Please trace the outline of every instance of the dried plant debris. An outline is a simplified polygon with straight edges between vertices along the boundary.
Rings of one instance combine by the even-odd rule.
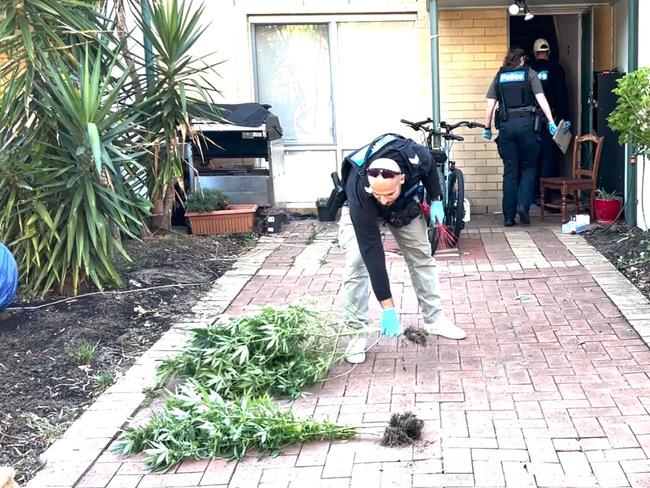
[[[405,339],[415,344],[425,346],[427,345],[428,341],[429,334],[423,329],[410,326],[403,330],[403,335]]]
[[[381,444],[385,446],[393,447],[409,445],[413,443],[421,438],[421,432],[425,422],[419,419],[411,412],[396,413],[391,416],[388,427],[386,427]]]

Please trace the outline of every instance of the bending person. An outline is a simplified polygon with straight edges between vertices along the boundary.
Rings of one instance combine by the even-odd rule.
[[[343,284],[345,301],[344,320],[347,326],[363,329],[369,325],[368,310],[369,281],[382,308],[381,319],[381,335],[396,336],[401,333],[401,327],[388,276],[380,228],[384,224],[391,231],[405,259],[423,317],[426,332],[454,339],[466,338],[465,331],[455,326],[442,310],[439,281],[435,261],[431,255],[426,223],[422,216],[418,195],[421,182],[431,198],[430,218],[433,223],[442,222],[444,217],[438,174],[434,158],[427,148],[408,139],[398,138],[377,152],[383,155],[370,163],[355,163],[354,158],[347,157],[344,163],[343,174],[348,203],[343,207],[339,227],[339,241],[346,258]],[[365,362],[366,335],[362,334],[349,342],[346,358],[349,363]]]

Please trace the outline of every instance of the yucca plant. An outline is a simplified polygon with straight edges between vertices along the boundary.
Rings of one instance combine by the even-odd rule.
[[[149,173],[149,194],[153,204],[153,223],[156,228],[171,229],[171,214],[176,194],[176,185],[182,186],[184,161],[181,144],[197,137],[192,128],[190,115],[198,105],[212,107],[212,95],[219,92],[209,81],[205,75],[219,63],[209,64],[206,58],[195,58],[190,52],[207,27],[199,24],[204,11],[203,5],[196,7],[192,1],[168,0],[164,2],[145,3],[144,7],[150,11],[148,16],[142,15],[137,18],[138,26],[146,37],[151,40],[154,52],[153,62],[146,67],[154,72],[155,85],[149,87],[141,109],[146,115],[147,126],[151,139],[152,156],[147,166]],[[213,110],[212,117],[219,118],[218,110]],[[150,18],[148,22],[143,19]]]
[[[128,258],[121,245],[121,236],[137,237],[144,230],[151,215],[151,202],[155,202],[156,227],[169,227],[175,186],[183,175],[182,160],[178,147],[191,131],[188,114],[195,101],[211,100],[206,89],[215,91],[200,75],[212,66],[201,64],[188,53],[204,30],[197,24],[203,9],[184,1],[155,2],[147,7],[152,23],[145,22],[138,1],[130,4],[143,33],[152,40],[156,55],[147,64],[128,50],[127,41],[138,40],[125,31],[123,1],[117,1],[117,10],[109,10],[105,0],[9,0],[0,19],[0,239],[8,245],[19,262],[21,281],[31,293],[45,293],[54,286],[76,293],[82,282],[89,280],[97,287],[120,286],[121,280],[114,265],[113,253],[118,252]],[[143,93],[139,72],[153,70],[153,84]]]
[[[15,3],[0,24],[0,51],[8,55],[1,68],[5,83],[0,115],[0,233],[17,257],[21,270],[21,280],[30,290],[44,292],[55,286],[76,293],[82,281],[88,277],[98,288],[121,285],[121,281],[111,258],[113,250],[124,253],[115,230],[136,237],[148,213],[148,202],[137,194],[137,185],[129,181],[138,172],[140,147],[137,137],[136,113],[118,102],[126,90],[126,77],[119,63],[119,48],[111,36],[112,24],[97,8],[97,2],[27,0]]]

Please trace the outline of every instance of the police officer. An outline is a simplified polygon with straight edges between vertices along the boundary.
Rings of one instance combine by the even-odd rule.
[[[491,127],[493,116],[499,132],[496,142],[499,154],[504,163],[503,186],[503,203],[504,227],[515,226],[515,215],[519,214],[519,224],[530,225],[529,210],[533,197],[536,169],[536,163],[539,152],[539,145],[535,131],[543,130],[538,127],[539,122],[538,105],[548,120],[548,131],[553,135],[557,130],[550,108],[537,73],[528,66],[525,51],[520,48],[511,48],[504,59],[503,65],[494,78],[488,90],[485,121],[484,138],[489,141],[492,136]],[[497,99],[499,103],[496,117],[495,112]]]
[[[552,113],[556,120],[564,120],[568,123],[568,96],[564,69],[557,61],[550,59],[550,45],[546,39],[540,38],[534,42],[533,48],[535,59],[530,63],[530,67],[537,72]],[[553,141],[550,133],[544,132],[541,135],[540,152],[537,162],[537,175],[535,183],[535,200],[539,201],[539,178],[552,177],[558,176],[559,170],[559,163],[561,151]]]
[[[342,173],[348,204],[343,207],[339,225],[339,243],[345,254],[343,292],[345,305],[344,321],[347,326],[359,329],[360,335],[349,342],[346,352],[346,360],[351,363],[365,362],[367,340],[365,330],[369,324],[368,309],[369,281],[381,308],[381,335],[396,336],[401,333],[401,325],[391,291],[380,229],[383,224],[391,231],[405,259],[418,301],[423,314],[425,331],[453,339],[463,339],[466,335],[464,330],[454,325],[442,310],[440,288],[435,261],[431,255],[426,222],[422,219],[420,202],[416,192],[421,182],[431,200],[430,220],[434,223],[444,219],[437,168],[433,157],[427,148],[409,139],[394,138],[375,153],[376,157],[358,158],[358,154],[366,155],[366,147],[345,158]]]

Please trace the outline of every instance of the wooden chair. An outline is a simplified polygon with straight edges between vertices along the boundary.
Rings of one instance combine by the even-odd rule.
[[[544,220],[545,207],[561,209],[562,223],[567,222],[567,195],[572,194],[575,213],[579,211],[579,191],[584,190],[590,191],[590,209],[592,221],[595,217],[594,212],[594,200],[598,173],[604,137],[593,134],[586,134],[575,138],[574,143],[572,165],[572,177],[540,178],[540,193],[541,205],[540,217]],[[585,153],[593,154],[593,163],[590,169],[586,168],[581,161],[582,143],[592,143],[596,146],[593,152],[585,151]],[[563,199],[560,205],[545,203],[545,191],[554,189],[559,190]]]

